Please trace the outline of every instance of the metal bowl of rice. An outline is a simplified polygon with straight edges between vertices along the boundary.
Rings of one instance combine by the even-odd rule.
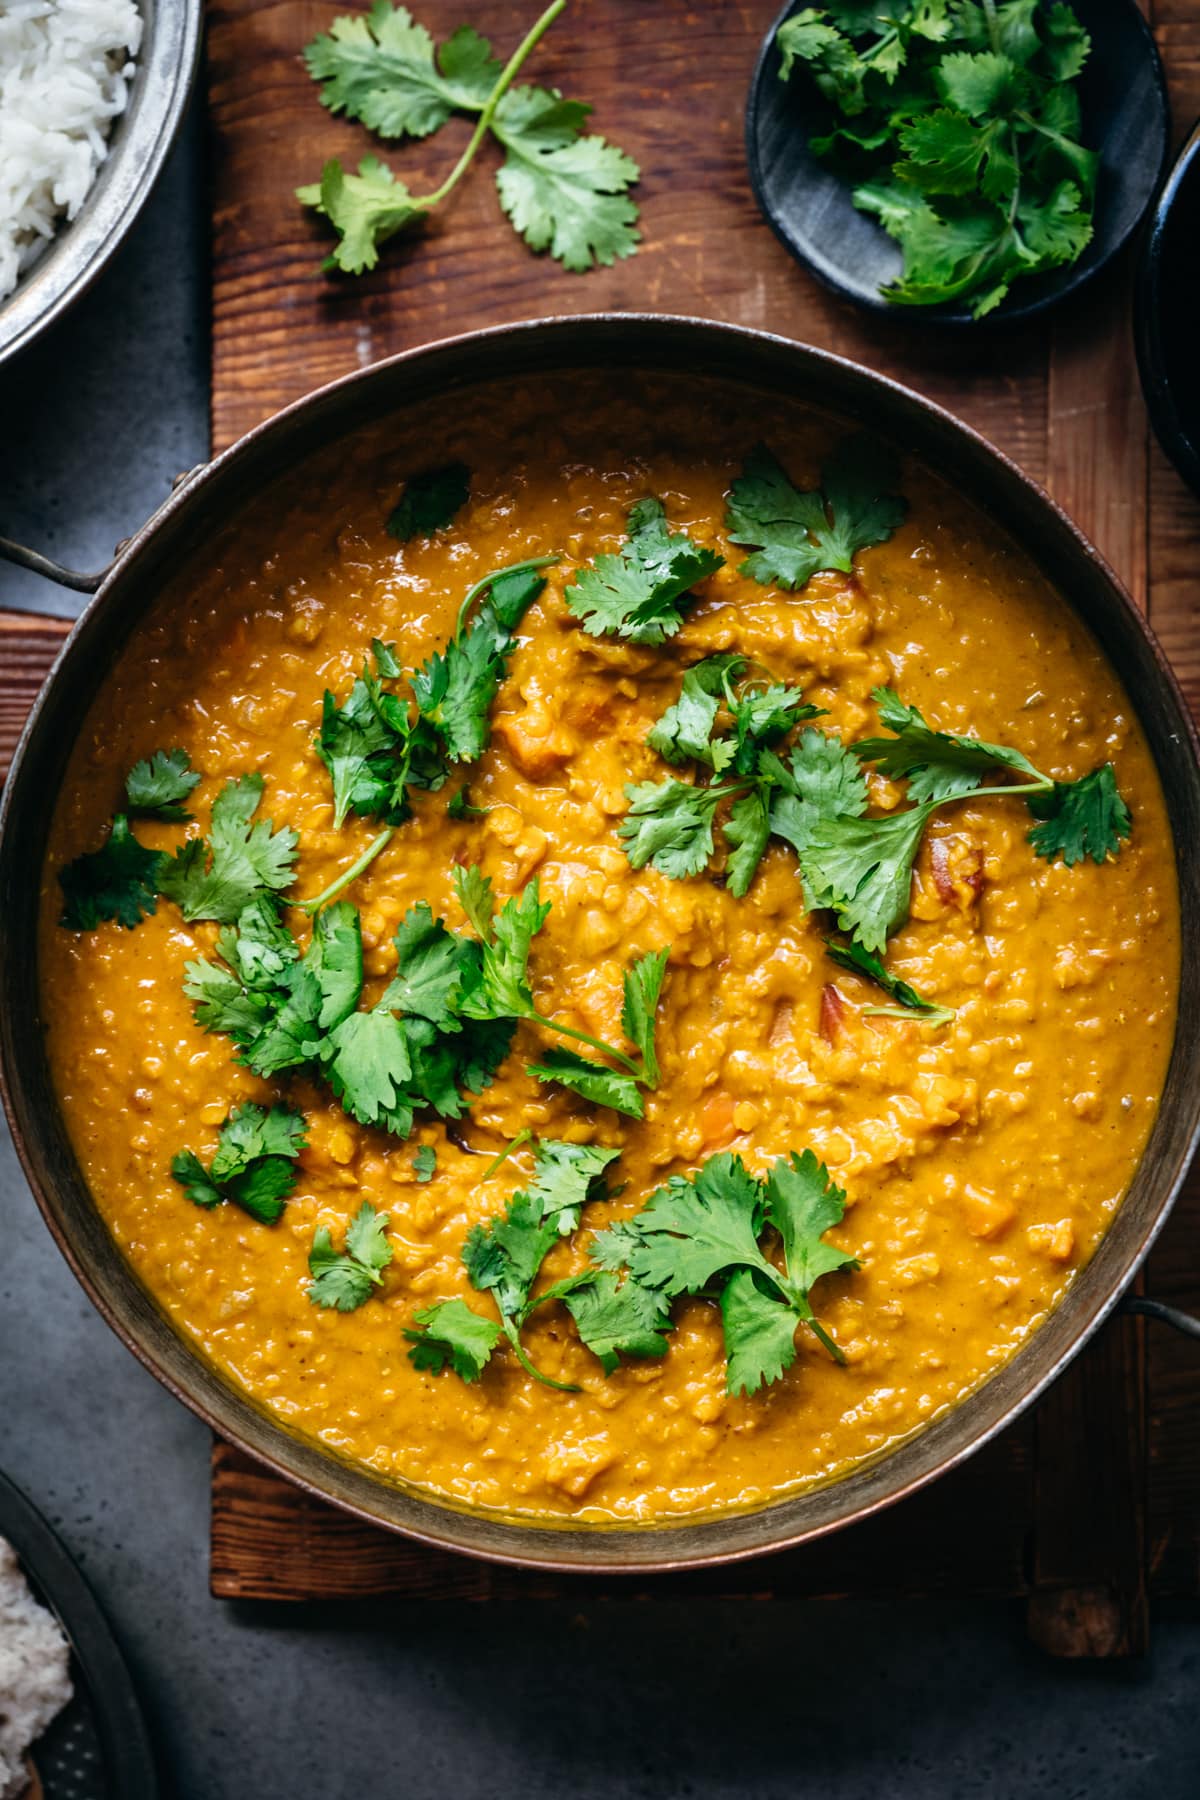
[[[84,291],[111,256],[141,210],[177,134],[195,75],[200,40],[201,0],[0,0],[0,364],[25,347]]]

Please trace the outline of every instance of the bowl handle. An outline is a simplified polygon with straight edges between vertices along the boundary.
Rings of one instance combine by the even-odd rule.
[[[1121,1310],[1127,1314],[1141,1315],[1169,1325],[1187,1336],[1200,1340],[1200,1319],[1172,1306],[1149,1297],[1131,1295],[1124,1299]]]
[[[127,539],[118,544],[112,562],[99,572],[89,573],[72,570],[40,552],[0,535],[0,559],[28,569],[68,589],[89,594],[95,593],[106,579],[133,539]],[[200,464],[173,477],[169,499],[183,485],[208,465]],[[155,521],[168,501],[164,500],[136,535],[140,537]]]
[[[0,535],[0,559],[28,569],[64,587],[83,593],[95,593],[108,573],[108,569],[93,573],[84,573],[70,569],[39,552]]]

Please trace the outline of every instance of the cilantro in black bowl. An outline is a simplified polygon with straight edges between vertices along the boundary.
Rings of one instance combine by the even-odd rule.
[[[750,175],[760,206],[784,244],[826,284],[875,311],[952,326],[1027,318],[1075,290],[1112,259],[1139,225],[1162,175],[1169,127],[1165,82],[1151,32],[1134,0],[827,0],[823,6],[792,2],[770,28],[752,80],[746,126]]]

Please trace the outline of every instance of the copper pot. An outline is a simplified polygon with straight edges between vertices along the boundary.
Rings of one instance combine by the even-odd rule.
[[[892,381],[824,352],[734,326],[663,316],[604,315],[533,322],[473,333],[405,354],[334,383],[287,409],[187,478],[100,578],[66,577],[97,591],[65,644],[26,726],[0,811],[0,1024],[5,1100],[23,1165],[52,1233],[104,1318],[163,1383],[226,1439],[315,1494],[370,1520],[435,1545],[501,1561],[554,1570],[630,1572],[713,1564],[798,1544],[873,1513],[926,1484],[979,1449],[1041,1395],[1120,1302],[1170,1211],[1200,1132],[1200,958],[1184,957],[1176,1038],[1159,1115],[1131,1188],[1102,1243],[1057,1310],[1008,1363],[955,1409],[845,1477],[753,1510],[649,1526],[541,1524],[471,1509],[395,1483],[300,1437],[223,1378],[176,1332],[120,1254],[91,1198],[69,1142],[50,1078],[39,1009],[36,947],[37,897],[50,817],[78,725],[112,663],[171,573],[204,547],[249,497],[335,438],[411,404],[495,378],[585,369],[677,371],[721,378],[819,407],[889,437],[935,469],[952,470],[957,488],[1017,540],[1081,617],[1123,679],[1156,759],[1176,843],[1184,944],[1200,942],[1200,770],[1195,733],[1177,684],[1150,630],[1106,563],[1051,500],[1008,459],[948,413]],[[47,569],[52,565],[0,540],[0,552]]]

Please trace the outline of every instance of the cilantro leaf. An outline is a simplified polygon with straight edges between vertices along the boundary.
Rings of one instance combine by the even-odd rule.
[[[466,25],[458,29],[435,53],[432,35],[413,19],[406,6],[395,7],[386,0],[376,0],[367,14],[336,18],[327,34],[319,34],[303,52],[312,79],[324,83],[320,100],[331,112],[358,120],[384,137],[424,137],[441,127],[455,109],[478,109],[485,104],[502,68],[492,57],[489,42]]]
[[[822,1276],[839,1269],[858,1266],[855,1257],[824,1242],[824,1234],[843,1220],[846,1196],[811,1150],[777,1159],[768,1174],[765,1187],[767,1217],[782,1238],[787,1275],[787,1287],[795,1304],[806,1303],[810,1290]]]
[[[396,825],[410,815],[409,790],[437,790],[446,779],[442,749],[429,723],[419,717],[411,717],[408,705],[382,687],[383,680],[401,674],[392,646],[375,641],[372,647],[374,670],[366,664],[340,707],[331,693],[325,692],[321,727],[314,746],[331,774],[334,796],[334,823],[339,829],[349,811]]]
[[[690,760],[702,762],[719,774],[733,759],[735,745],[713,735],[726,682],[737,677],[744,665],[744,659],[736,654],[722,654],[705,659],[688,670],[684,675],[678,700],[667,709],[647,735],[647,744],[670,763],[679,766]]]
[[[862,762],[874,763],[881,773],[894,780],[907,779],[910,794],[914,801],[939,803],[962,796],[979,786],[984,777],[998,767],[1016,770],[1037,783],[1047,781],[1018,749],[987,743],[973,737],[931,729],[917,708],[905,705],[893,691],[882,686],[873,691],[883,724],[896,736],[861,739],[851,747]]]
[[[804,703],[802,688],[780,683],[770,683],[764,686],[747,685],[735,696],[726,684],[726,694],[734,724],[735,744],[731,767],[736,774],[747,776],[755,773],[761,751],[802,721],[817,716],[823,709]]]
[[[930,1024],[941,1025],[949,1023],[955,1016],[954,1009],[940,1006],[924,998],[907,982],[887,970],[879,959],[857,942],[841,944],[827,939],[825,946],[827,955],[837,964],[882,988],[898,1004],[891,1008],[872,1006],[863,1009],[865,1013],[887,1016],[902,1016],[906,1011],[920,1015]]]
[[[927,802],[912,809],[877,818],[836,818],[817,821],[800,853],[801,870],[815,907],[833,910],[842,929],[859,940],[867,951],[883,952],[889,935],[908,917],[913,866],[925,827],[937,802]]]
[[[319,184],[308,184],[295,189],[297,199],[329,220],[340,240],[321,266],[326,270],[336,269],[354,275],[377,267],[379,246],[429,209],[377,158],[369,154],[361,160],[357,174],[345,172],[338,157],[326,161]]]
[[[492,919],[484,942],[478,987],[462,996],[461,1011],[465,1016],[480,1019],[537,1017],[526,968],[533,937],[541,930],[551,906],[542,902],[536,876],[518,895],[510,897]],[[460,902],[470,917],[470,893],[465,874],[457,865],[453,875]]]
[[[386,521],[388,533],[402,542],[417,536],[428,537],[449,524],[469,498],[470,471],[461,461],[426,470],[409,477],[399,500]]]
[[[513,1193],[504,1212],[485,1224],[474,1226],[464,1242],[461,1261],[471,1283],[478,1291],[491,1292],[500,1312],[502,1330],[525,1371],[545,1385],[568,1392],[576,1390],[545,1375],[532,1364],[520,1341],[520,1331],[530,1308],[532,1287],[545,1257],[560,1235],[554,1217],[542,1218],[541,1204],[526,1192]]]
[[[437,1303],[414,1314],[414,1325],[420,1329],[405,1328],[405,1336],[412,1342],[408,1357],[416,1368],[440,1373],[449,1368],[467,1382],[479,1379],[502,1335],[500,1324],[476,1312],[460,1298]]]
[[[726,877],[729,890],[737,897],[742,897],[748,892],[767,846],[771,828],[766,797],[760,789],[755,789],[735,801],[724,834],[732,848],[726,867]]]
[[[490,738],[489,711],[507,669],[507,659],[516,645],[514,630],[524,613],[545,587],[545,578],[532,570],[511,570],[498,577],[468,627],[413,673],[412,684],[419,713],[436,729],[452,761],[475,760],[482,754]]]
[[[566,1236],[578,1228],[582,1209],[592,1189],[607,1168],[620,1154],[620,1149],[543,1139],[536,1147],[533,1176],[527,1191],[538,1212],[539,1222],[552,1221],[560,1235]]]
[[[760,757],[759,771],[770,784],[770,830],[788,842],[798,854],[802,853],[819,821],[842,817],[859,817],[867,810],[868,790],[861,763],[839,738],[810,727],[802,733],[786,765],[770,751]]]
[[[553,1047],[543,1052],[541,1061],[526,1065],[526,1073],[543,1082],[555,1082],[566,1087],[591,1103],[609,1107],[627,1116],[640,1120],[644,1115],[644,1103],[635,1077],[569,1050]]]
[[[424,1017],[441,1030],[458,1031],[462,1027],[455,1014],[465,975],[464,940],[447,930],[442,920],[435,919],[427,902],[421,901],[408,910],[393,939],[400,968],[379,1002],[383,1009]]]
[[[622,1282],[614,1272],[596,1270],[571,1278],[546,1292],[540,1299],[560,1299],[572,1316],[584,1345],[598,1358],[606,1375],[614,1373],[622,1357],[635,1358],[662,1357],[667,1351],[666,1334],[672,1329],[668,1302],[661,1292],[649,1289],[628,1277]]]
[[[65,903],[59,922],[66,928],[79,931],[93,930],[99,923],[113,921],[130,930],[156,911],[156,896],[170,859],[165,853],[148,850],[134,837],[125,814],[115,815],[108,838],[101,850],[84,853],[60,869],[58,877]]]
[[[177,748],[170,751],[155,751],[150,758],[136,762],[126,779],[125,790],[130,811],[136,815],[149,816],[172,822],[188,820],[190,816],[184,804],[202,777],[192,769],[187,751]]]
[[[655,1042],[656,1013],[670,954],[669,946],[665,946],[658,951],[647,953],[636,961],[625,973],[623,985],[622,1029],[641,1054],[644,1082],[651,1087],[658,1085],[659,1073]]]
[[[437,1170],[437,1151],[432,1145],[422,1145],[417,1150],[413,1159],[413,1167],[418,1182],[424,1184],[431,1181]]]
[[[490,809],[486,807],[479,807],[470,803],[467,785],[463,784],[451,797],[446,806],[446,816],[456,820],[479,818],[486,816]]]
[[[502,208],[532,251],[548,252],[568,270],[579,273],[633,254],[639,244],[638,209],[626,192],[639,178],[638,164],[617,147],[598,135],[580,135],[590,107],[535,87],[516,87],[505,94],[492,119],[493,129],[507,153],[496,179]]]
[[[217,1148],[207,1171],[194,1152],[185,1149],[172,1159],[171,1174],[195,1203],[209,1209],[224,1200],[235,1202],[261,1223],[274,1223],[280,1216],[298,1177],[293,1163],[305,1145],[305,1122],[303,1116],[280,1104],[268,1110],[249,1102],[231,1111],[219,1129]]]
[[[185,843],[161,869],[158,891],[178,904],[187,920],[210,919],[227,924],[233,921],[252,898],[264,889],[281,890],[291,885],[298,836],[286,826],[275,832],[269,819],[251,824],[263,794],[263,777],[255,771],[228,782],[212,804],[209,840],[194,838]]]
[[[356,1310],[382,1282],[384,1269],[392,1262],[393,1252],[385,1237],[389,1214],[378,1212],[365,1200],[347,1229],[344,1252],[334,1252],[330,1231],[322,1226],[315,1232],[308,1260],[313,1281],[307,1291],[312,1304],[345,1312]]]
[[[619,552],[599,555],[591,566],[582,568],[564,591],[565,603],[590,635],[613,634],[637,643],[656,645],[679,630],[684,618],[680,603],[697,584],[724,565],[722,556],[693,542],[685,533],[670,533],[661,501],[651,498],[639,502],[628,515],[628,539]]]
[[[875,440],[865,435],[845,440],[823,466],[821,490],[797,491],[774,456],[761,444],[751,453],[739,478],[731,486],[725,525],[732,543],[757,547],[740,566],[740,572],[765,585],[773,582],[787,589],[801,589],[819,570],[851,571],[858,550],[886,541],[904,520],[907,503],[892,491],[900,475],[893,454]]]
[[[762,1260],[756,1241],[762,1226],[763,1200],[760,1185],[738,1157],[726,1152],[710,1157],[694,1177],[675,1176],[652,1194],[634,1221],[634,1236],[612,1229],[596,1237],[592,1256],[603,1267],[617,1268],[626,1263],[634,1279],[649,1287],[662,1290],[668,1297],[699,1292],[722,1270],[743,1264],[757,1266]]]
[[[408,1039],[403,1024],[388,1010],[376,1010],[350,1013],[323,1041],[321,1048],[325,1072],[336,1096],[345,1109],[362,1124],[389,1126],[398,1109],[403,1116],[405,1088],[413,1072]],[[411,1129],[411,1110],[405,1132]]]
[[[739,1268],[730,1276],[721,1293],[720,1303],[727,1363],[727,1390],[731,1395],[756,1393],[763,1385],[778,1381],[795,1360],[797,1316],[792,1306],[775,1293],[765,1291],[761,1279],[751,1268]]]
[[[835,1359],[842,1353],[813,1313],[808,1294],[819,1279],[837,1269],[858,1267],[856,1259],[823,1241],[825,1233],[842,1220],[845,1196],[811,1151],[777,1159],[764,1181],[749,1173],[740,1158],[725,1152],[710,1158],[692,1177],[674,1176],[650,1197],[640,1213],[600,1234],[593,1243],[593,1259],[610,1272],[627,1267],[631,1280],[670,1299],[681,1294],[715,1293],[721,1304],[727,1354],[729,1391],[750,1393],[779,1377],[795,1358],[794,1334],[799,1323],[807,1324]],[[765,1254],[758,1240],[768,1224],[778,1232],[785,1256],[783,1273]]]
[[[715,811],[723,797],[736,789],[726,786],[695,786],[675,779],[660,783],[627,784],[625,791],[631,805],[616,830],[623,841],[630,866],[637,870],[649,863],[672,879],[684,879],[702,873],[712,855]]]
[[[1089,857],[1098,865],[1119,853],[1121,841],[1131,836],[1132,822],[1128,807],[1117,789],[1115,770],[1111,764],[1105,764],[1078,780],[1070,783],[1055,782],[1050,793],[1029,797],[1028,806],[1039,822],[1029,833],[1029,840],[1038,855],[1050,860],[1060,856],[1070,866]]]

